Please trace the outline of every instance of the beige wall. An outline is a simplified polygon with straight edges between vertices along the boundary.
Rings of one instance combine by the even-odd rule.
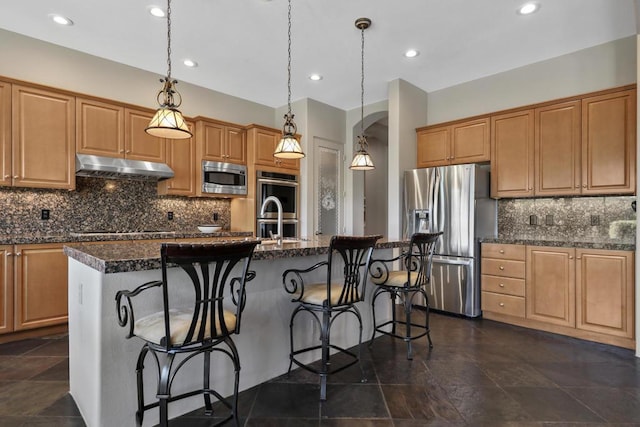
[[[156,108],[156,95],[160,87],[159,79],[160,75],[114,62],[0,29],[0,75],[12,78],[147,107]],[[268,126],[274,126],[274,109],[269,107],[186,83],[180,82],[177,87],[184,99],[181,109],[186,116],[202,115],[239,124],[259,123]]]
[[[636,43],[635,36],[608,43],[472,81],[429,93],[428,98],[428,119],[421,125],[433,124],[535,103],[630,84],[636,82]]]

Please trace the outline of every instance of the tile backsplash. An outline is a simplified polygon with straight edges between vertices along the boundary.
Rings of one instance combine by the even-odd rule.
[[[502,238],[512,238],[546,240],[552,240],[613,241],[623,243],[635,243],[635,229],[636,215],[631,206],[632,202],[636,200],[635,196],[618,196],[616,197],[584,197],[517,199],[502,199],[498,201],[498,235]]]
[[[9,235],[35,233],[57,234],[78,231],[107,230],[136,230],[195,231],[198,224],[209,224],[213,222],[213,214],[217,212],[219,217],[217,222],[225,229],[230,229],[230,201],[226,199],[192,198],[165,196],[157,196],[157,183],[129,180],[111,180],[92,178],[76,177],[76,191],[0,187],[0,233]],[[44,209],[50,210],[50,219],[42,221],[40,212]],[[174,220],[168,220],[167,212],[173,212]]]

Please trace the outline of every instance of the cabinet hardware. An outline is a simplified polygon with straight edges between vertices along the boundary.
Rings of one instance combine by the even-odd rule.
[[[9,257],[7,256],[11,256],[14,254],[11,252],[6,252],[6,256]]]
[[[13,177],[13,179],[17,179],[20,177],[17,175]]]
[[[128,150],[125,150],[127,151],[124,153],[128,154],[132,151]]]
[[[499,268],[500,270],[504,270],[504,266],[500,266]]]
[[[506,305],[502,302],[500,303],[499,304],[500,307],[504,307]]]
[[[573,256],[569,256],[569,259],[573,259]]]
[[[504,254],[504,250],[500,249],[502,250],[499,250],[500,255],[501,254]]]
[[[581,260],[581,257],[577,257],[576,259]]]
[[[21,256],[22,255],[21,252],[18,252],[14,255],[17,256]]]
[[[5,174],[4,179],[8,179],[12,176],[9,175],[6,175]]]
[[[499,287],[504,288],[505,285],[502,283],[501,284],[500,282]]]

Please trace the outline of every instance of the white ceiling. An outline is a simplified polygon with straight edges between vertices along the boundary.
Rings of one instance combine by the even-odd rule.
[[[429,92],[632,35],[636,33],[634,0],[538,0],[542,7],[536,14],[526,16],[516,15],[516,9],[524,0],[292,0],[292,100],[311,98],[346,110],[360,106],[360,32],[353,23],[358,17],[369,17],[374,23],[365,33],[365,104],[387,99],[387,82],[401,78]],[[273,107],[279,107],[287,104],[287,0],[172,0],[172,75],[177,79]],[[152,17],[148,12],[148,5],[166,6],[166,0],[2,0],[0,28],[164,75],[166,71],[166,20]],[[74,26],[62,27],[53,23],[47,16],[53,13],[63,14],[74,21]],[[407,48],[419,49],[420,55],[412,60],[402,57]],[[181,63],[187,57],[197,60],[199,67],[190,70]],[[314,71],[325,76],[321,82],[312,82],[306,77]]]

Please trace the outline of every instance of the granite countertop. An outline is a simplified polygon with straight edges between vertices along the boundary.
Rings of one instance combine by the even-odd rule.
[[[40,233],[13,235],[0,235],[0,245],[23,244],[60,243],[75,243],[88,242],[129,241],[156,239],[194,238],[223,237],[250,237],[254,235],[250,232],[222,231],[214,233],[203,233],[197,230],[192,231],[178,231],[138,232],[116,233],[70,233],[50,234]]]
[[[106,274],[157,269],[161,269],[160,248],[161,242],[135,242],[104,244],[85,244],[80,242],[64,245],[64,252],[67,256],[93,268],[98,271]],[[259,244],[255,249],[252,260],[265,260],[328,254],[330,237],[319,237],[311,240],[287,241],[281,245],[271,244],[267,245]],[[382,239],[376,245],[376,249],[386,249],[407,246],[409,242],[400,240],[392,241]],[[207,243],[206,239],[198,239],[197,243]],[[211,242],[220,242],[220,240],[211,240]]]
[[[635,244],[618,240],[605,240],[591,241],[584,239],[577,239],[573,240],[565,238],[561,239],[537,239],[530,237],[520,237],[517,236],[513,237],[483,238],[479,242],[486,243],[513,244],[536,246],[565,247],[570,247],[588,249],[622,250],[629,251],[635,251]]]

